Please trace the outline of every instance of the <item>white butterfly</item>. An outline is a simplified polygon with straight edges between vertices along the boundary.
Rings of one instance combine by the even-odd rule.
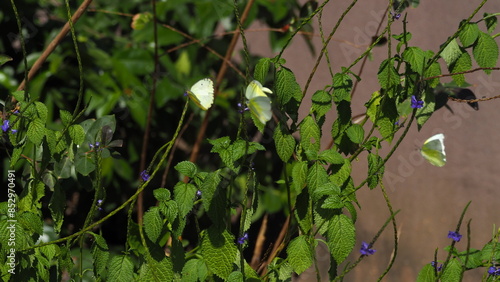
[[[214,88],[213,81],[208,78],[204,78],[193,85],[190,90],[187,91],[188,96],[203,110],[206,110],[212,106],[214,99]]]
[[[248,106],[252,115],[263,124],[264,124],[272,118],[271,101],[266,93],[272,94],[272,92],[269,88],[263,87],[261,83],[255,80],[253,80],[247,87],[245,95],[248,100],[247,103]]]
[[[435,166],[441,167],[446,164],[446,156],[444,142],[444,136],[441,132],[431,137],[425,141],[421,149],[421,153],[424,158],[430,163]]]

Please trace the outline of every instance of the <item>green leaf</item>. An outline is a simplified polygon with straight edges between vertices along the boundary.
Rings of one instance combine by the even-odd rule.
[[[164,224],[162,217],[161,219],[160,211],[158,207],[151,207],[144,215],[144,229],[146,234],[150,240],[156,243],[159,239],[161,235]]]
[[[458,44],[456,40],[457,39],[453,39],[443,50],[440,55],[444,60],[446,63],[448,67],[458,59],[462,54],[463,53]]]
[[[349,179],[352,170],[351,166],[351,162],[347,159],[344,159],[344,163],[342,164],[336,165],[332,165],[331,168],[331,175],[329,176],[329,180],[339,186],[343,186],[344,182]]]
[[[271,60],[268,58],[261,58],[257,63],[255,67],[254,74],[254,79],[261,82],[264,82],[267,75],[269,71]]]
[[[461,281],[463,270],[460,262],[456,259],[451,259],[446,267],[442,270],[443,272],[441,279],[443,281]]]
[[[286,163],[291,157],[295,148],[296,142],[294,137],[290,134],[288,132],[285,126],[280,122],[275,129],[274,134],[274,140],[276,148],[278,155],[282,161]]]
[[[112,258],[108,266],[108,274],[107,281],[115,282],[128,281],[134,281],[134,267],[132,262],[129,256],[124,255],[120,255]]]
[[[496,28],[498,19],[497,18],[494,14],[484,13],[483,16],[485,24],[489,33],[492,33],[495,29]]]
[[[297,101],[301,101],[302,97],[302,91],[299,84],[297,82],[295,76],[292,71],[284,67],[277,72],[276,77],[276,84],[275,84],[278,101],[279,105],[284,105],[288,103],[293,97]]]
[[[35,119],[29,123],[27,131],[27,136],[30,141],[36,145],[40,145],[44,136],[46,131],[44,123],[41,119],[37,118]]]
[[[61,121],[64,126],[68,126],[72,121],[72,115],[69,111],[63,110],[59,110],[59,114],[61,119]]]
[[[14,60],[11,57],[1,54],[0,55],[0,66],[8,62]]]
[[[478,26],[477,23],[472,23],[468,22],[470,23],[462,23],[466,26],[461,30],[459,34],[459,38],[461,42],[464,47],[468,47],[472,45],[477,39],[479,35],[480,31]]]
[[[436,280],[435,270],[433,266],[430,264],[426,264],[419,273],[416,281],[419,282],[432,282]]]
[[[173,265],[170,257],[164,257],[159,261],[152,259],[147,259],[147,263],[143,263],[139,271],[139,277],[130,281],[174,281]]]
[[[54,189],[54,191],[50,200],[49,206],[48,206],[51,213],[51,215],[53,222],[54,231],[59,234],[61,231],[62,224],[63,224],[65,208],[66,199],[64,190],[62,187],[56,186]]]
[[[298,161],[293,164],[293,166],[291,175],[293,179],[292,183],[291,184],[292,189],[298,193],[300,193],[303,188],[306,184],[307,171],[308,169],[307,162],[303,161]]]
[[[332,104],[332,99],[331,95],[327,92],[323,90],[318,90],[313,94],[312,99],[312,110],[315,114],[317,120],[322,117],[328,112],[331,110]]]
[[[313,223],[312,216],[310,212],[310,199],[308,189],[303,189],[296,199],[294,214],[297,221],[300,227],[300,229],[304,234],[308,234],[312,227]]]
[[[342,214],[338,215],[335,215],[329,223],[328,230],[328,245],[331,253],[337,265],[343,262],[350,253],[354,247],[355,243],[355,228],[353,223],[350,218]]]
[[[182,270],[182,281],[185,282],[192,282],[205,281],[207,280],[208,270],[206,263],[203,260],[195,258],[187,261]]]
[[[92,244],[91,251],[94,262],[93,264],[94,268],[94,272],[98,278],[100,276],[105,276],[106,266],[108,262],[110,253],[109,252],[109,248],[104,238],[100,235],[96,234],[92,232],[87,232],[94,237],[94,241]]]
[[[179,173],[180,173],[185,176],[187,176],[191,178],[194,178],[197,172],[197,166],[193,163],[189,161],[183,161],[179,163],[174,167]]]
[[[471,68],[472,64],[472,62],[470,56],[467,52],[464,52],[450,67],[450,72],[453,73],[457,73],[467,71]],[[453,79],[458,86],[462,86],[465,82],[465,78],[464,74],[457,74],[452,76]]]
[[[184,217],[192,210],[194,202],[193,200],[195,199],[197,190],[196,186],[190,183],[178,182],[174,188],[174,199],[177,203],[179,207],[179,217]]]
[[[289,244],[286,251],[288,256],[288,260],[294,271],[299,275],[311,266],[313,262],[314,249],[315,249],[317,245],[317,241],[313,239],[313,245],[308,241],[308,237],[305,235],[300,235],[292,240]]]
[[[426,77],[432,77],[441,75],[441,68],[439,63],[437,62],[433,62],[425,72],[424,75]],[[439,78],[432,78],[434,79],[427,80],[429,87],[434,88],[439,84]]]
[[[164,188],[159,188],[152,191],[155,198],[156,199],[160,202],[165,202],[170,200],[171,198],[171,194],[169,190]]]
[[[394,63],[394,58],[389,58],[391,59],[387,59],[382,62],[379,69],[378,74],[379,85],[384,89],[388,89],[399,84],[400,83],[400,79],[396,69],[395,70]]]
[[[481,68],[490,68],[495,67],[498,59],[499,54],[498,45],[494,39],[488,34],[480,31],[479,36],[477,43],[473,46],[473,55],[476,61]],[[492,70],[484,70],[486,74],[490,74]]]
[[[344,159],[340,153],[333,149],[329,149],[324,151],[319,154],[319,160],[325,161],[326,163],[331,164],[342,164],[344,163]]]
[[[404,60],[409,63],[412,70],[418,74],[421,75],[423,74],[423,69],[426,62],[425,54],[423,50],[417,47],[408,47],[403,53],[402,55]]]
[[[353,84],[352,81],[351,77],[346,73],[336,73],[333,78],[333,85],[332,85],[334,89],[332,94],[333,100],[337,104],[341,102],[342,101],[351,101],[351,92]]]
[[[70,137],[75,145],[81,145],[84,141],[85,137],[85,133],[83,128],[81,125],[77,124],[73,125],[71,125],[68,129],[68,130]]]
[[[426,89],[424,93],[424,97],[421,98],[424,102],[424,106],[421,108],[417,110],[416,117],[418,127],[419,131],[425,123],[430,117],[434,111],[435,109],[435,95],[432,89]]]
[[[316,189],[322,185],[328,182],[328,175],[325,168],[318,162],[316,162],[309,168],[307,178],[308,188],[310,193],[313,194]]]
[[[76,157],[75,163],[75,167],[76,171],[85,176],[86,176],[90,173],[95,170],[96,167],[92,158],[92,155],[88,154],[90,155],[84,155],[77,158]]]
[[[306,116],[302,122],[301,122],[299,131],[300,133],[300,143],[302,147],[306,152],[310,151],[318,153],[320,149],[320,145],[321,133],[319,127],[311,116]]]
[[[235,172],[239,172],[240,164],[236,162],[246,154],[248,155],[252,154],[258,150],[265,151],[265,148],[261,144],[254,142],[247,142],[243,140],[239,139],[232,144],[230,138],[227,136],[214,140],[208,140],[213,146],[211,152],[218,153],[220,157],[226,166]]]
[[[25,91],[23,90],[18,90],[20,91],[15,91],[11,92],[12,96],[18,101],[21,102],[25,101]]]
[[[352,124],[347,130],[347,135],[352,142],[357,144],[361,144],[363,142],[364,138],[364,130],[362,126],[358,124]]]
[[[384,170],[384,166],[382,166],[383,162],[383,159],[378,155],[374,155],[376,154],[369,153],[368,156],[368,187],[371,189],[375,188],[383,177]]]
[[[238,251],[234,243],[233,244],[234,238],[228,231],[224,230],[222,232],[212,227],[211,227],[202,235],[201,244],[201,252],[210,271],[211,271],[216,275],[223,279],[227,279],[232,271],[234,262]]]
[[[37,114],[40,119],[43,122],[44,126],[47,121],[48,110],[46,106],[43,103],[36,101],[34,104],[36,108]]]

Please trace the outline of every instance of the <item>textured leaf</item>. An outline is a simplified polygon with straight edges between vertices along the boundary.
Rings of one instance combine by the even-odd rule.
[[[333,78],[333,85],[334,89],[332,94],[333,100],[337,104],[341,102],[342,101],[351,101],[351,94],[350,94],[353,85],[352,80],[349,74],[343,73],[336,73]]]
[[[164,188],[158,188],[153,191],[153,194],[155,198],[156,199],[160,202],[162,202],[167,201],[171,199],[171,194],[169,190]]]
[[[37,118],[33,120],[33,121],[29,123],[27,131],[27,136],[30,141],[36,145],[40,145],[44,136],[46,131],[44,123],[42,120]]]
[[[110,253],[109,252],[109,248],[104,238],[100,235],[91,232],[87,232],[94,237],[94,241],[91,248],[92,256],[94,261],[93,265],[94,267],[94,271],[97,277],[105,275],[106,266],[108,262]]]
[[[59,114],[61,119],[62,124],[65,126],[69,125],[71,123],[72,119],[72,115],[69,111],[63,110],[59,110]]]
[[[494,31],[497,25],[498,21],[497,17],[493,14],[484,13],[483,16],[485,19],[484,21],[486,25],[488,32],[491,33]]]
[[[71,140],[72,138],[73,143],[77,145],[81,145],[84,141],[85,137],[85,133],[82,126],[78,124],[76,124],[69,127],[68,130]]]
[[[484,68],[488,68],[495,67],[498,59],[499,53],[498,45],[494,39],[488,34],[480,31],[479,36],[477,43],[473,46],[473,54],[476,61],[480,67]],[[484,70],[486,74],[491,74],[491,70]]]
[[[112,258],[108,266],[108,277],[107,281],[115,282],[114,281],[120,282],[125,281],[134,281],[134,267],[132,262],[129,256],[121,255]]]
[[[319,152],[320,146],[321,133],[319,127],[311,116],[306,116],[300,125],[300,143],[302,147],[305,151]]]
[[[314,244],[311,246],[307,239],[309,238],[305,235],[300,235],[292,240],[288,245],[287,250],[288,260],[294,271],[299,275],[311,266],[313,262],[313,257],[315,248],[317,244],[317,240],[313,240]]]
[[[394,86],[399,84],[400,81],[399,76],[394,66],[394,60],[392,57],[391,59],[387,59],[382,62],[379,69],[378,74],[379,85],[384,89],[388,89]]]
[[[435,95],[433,91],[429,89],[425,89],[427,90],[424,92],[424,96],[422,99],[424,102],[424,106],[421,108],[417,110],[416,117],[418,127],[419,131],[425,123],[430,117],[434,111],[435,109]]]
[[[211,227],[202,235],[201,252],[206,261],[208,268],[216,275],[223,279],[227,279],[232,271],[233,266],[238,250],[233,242],[234,238],[225,230],[221,232],[212,227]]]
[[[162,232],[162,229],[164,224],[160,214],[160,211],[158,207],[151,207],[144,215],[143,219],[144,221],[144,228],[145,232],[150,240],[154,242],[158,241]]]
[[[348,180],[351,174],[351,163],[348,159],[344,159],[344,163],[343,164],[335,165],[332,166],[332,173],[329,178],[329,180],[339,186],[342,186],[346,180]]]
[[[442,270],[443,272],[441,279],[443,281],[461,281],[463,270],[461,264],[456,258],[450,260],[447,266]]]
[[[193,163],[189,161],[183,161],[179,163],[175,166],[175,168],[176,170],[183,175],[187,176],[193,179],[197,172],[197,166]]]
[[[300,192],[306,184],[307,172],[308,169],[307,162],[303,161],[299,162],[295,162],[292,169],[292,175],[293,181],[291,185],[291,186],[295,192],[299,193],[301,193]]]
[[[325,168],[318,162],[316,162],[309,168],[307,178],[308,188],[310,193],[313,194],[316,189],[320,186],[327,182],[328,182],[328,175]]]
[[[283,125],[282,126],[281,123],[275,128],[274,135],[274,139],[277,153],[281,160],[286,163],[291,157],[295,148],[295,139],[292,135],[287,132]]]
[[[470,23],[465,23],[464,22],[465,26],[459,34],[459,38],[461,42],[464,47],[468,47],[472,45],[477,40],[480,31],[478,26],[477,23],[472,23],[468,22]]]
[[[427,77],[432,77],[441,75],[441,68],[439,63],[438,62],[434,62],[428,69],[426,69],[424,76]],[[435,78],[433,79],[427,80],[427,82],[429,85],[429,87],[434,88],[439,84],[439,78]]]
[[[168,281],[173,281],[174,275],[173,271],[173,267],[170,257],[165,257],[159,261],[153,259],[149,259],[147,263],[144,263],[141,267],[139,271],[139,276],[137,280],[134,279],[129,281],[153,281],[157,282]],[[128,281],[126,280],[116,280],[119,281]]]
[[[429,264],[426,264],[419,273],[417,278],[416,281],[419,282],[431,282],[436,281],[435,270],[433,266]]]
[[[326,162],[330,164],[342,164],[344,163],[344,159],[341,154],[336,151],[333,149],[329,149],[324,151],[319,154],[319,159]]]
[[[461,55],[463,53],[455,39],[453,39],[443,50],[440,55],[444,60],[446,63],[448,67],[458,59]]]
[[[286,104],[293,98],[298,101],[302,99],[296,99],[302,97],[302,92],[300,86],[296,81],[295,75],[288,69],[284,67],[278,71],[276,75],[276,92],[279,104],[284,105]]]
[[[464,52],[450,67],[450,72],[453,73],[463,72],[468,70],[472,67],[472,62],[470,56],[467,52]],[[455,81],[458,86],[462,86],[465,82],[465,78],[464,74],[458,74],[452,76],[453,80]]]
[[[347,135],[351,141],[357,144],[361,144],[363,142],[364,136],[364,130],[362,126],[358,124],[352,124],[347,130]]]
[[[60,187],[55,187],[54,191],[50,200],[49,206],[48,206],[51,213],[51,215],[53,222],[54,231],[59,234],[61,231],[62,223],[63,225],[65,207],[66,199],[64,190]]]
[[[174,188],[174,199],[177,203],[179,207],[179,216],[184,217],[192,210],[194,202],[193,200],[195,199],[197,190],[196,186],[190,183],[178,182]]]
[[[375,188],[383,177],[384,169],[384,167],[379,168],[382,164],[383,163],[383,159],[378,155],[377,155],[370,153],[368,155],[368,187],[371,189]]]
[[[269,71],[270,65],[271,62],[269,58],[261,58],[257,63],[255,67],[254,74],[254,79],[258,81],[264,82],[267,75]]]
[[[417,47],[408,47],[403,53],[402,55],[404,60],[409,63],[412,70],[417,73],[421,75],[423,74],[423,68],[426,62],[426,60],[425,55],[423,50]]]
[[[328,229],[328,245],[337,265],[343,262],[350,253],[354,247],[355,243],[355,228],[353,223],[350,218],[342,214],[338,215],[335,215],[329,224]]]
[[[185,282],[189,282],[206,281],[207,279],[208,268],[204,261],[200,259],[192,259],[187,261],[182,270],[182,281]]]
[[[38,117],[42,122],[45,126],[45,124],[47,121],[48,110],[46,106],[41,102],[36,101],[34,104],[35,105]]]
[[[331,95],[327,92],[323,90],[318,90],[313,94],[312,99],[312,110],[316,115],[316,119],[318,119],[323,116],[328,112],[331,110],[332,104],[332,99]]]

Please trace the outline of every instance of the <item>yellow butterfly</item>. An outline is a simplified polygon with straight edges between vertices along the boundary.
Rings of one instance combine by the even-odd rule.
[[[272,118],[271,101],[266,93],[272,94],[272,92],[269,88],[263,87],[261,83],[255,80],[253,80],[247,87],[245,95],[248,100],[247,103],[248,106],[252,115],[263,124],[264,124]]]
[[[208,78],[204,78],[193,85],[190,90],[187,91],[188,96],[203,110],[207,111],[206,110],[212,106],[214,99],[214,88],[213,81]]]

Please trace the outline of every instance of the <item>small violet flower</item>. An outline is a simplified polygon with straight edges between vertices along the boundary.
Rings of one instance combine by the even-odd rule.
[[[148,181],[150,177],[150,176],[145,169],[144,171],[142,171],[140,175],[143,181]]]
[[[459,242],[462,237],[462,235],[457,232],[449,231],[448,236],[448,238],[450,238],[454,240],[455,242]]]
[[[102,211],[102,209],[101,205],[103,201],[104,200],[100,199],[98,200],[97,201],[97,206],[99,211]]]
[[[201,190],[197,190],[196,195],[199,197],[203,196],[202,195],[202,191]]]
[[[10,126],[10,121],[8,120],[4,120],[2,125],[1,127],[4,132],[7,132],[9,130]]]
[[[423,107],[424,102],[418,98],[414,95],[412,95],[411,98],[411,106],[412,108],[416,108],[418,109]]]
[[[437,271],[441,271],[442,270],[443,264],[442,264],[438,266],[437,267],[437,263],[434,261],[431,262],[431,267],[432,265],[435,269],[436,268]]]
[[[237,243],[241,245],[245,243],[248,239],[248,233],[244,233],[244,235],[242,237],[238,238]]]
[[[240,114],[244,113],[244,112],[249,110],[249,108],[244,106],[243,105],[242,103],[238,103],[237,105],[238,107],[238,111]]]
[[[369,244],[363,241],[362,244],[360,251],[361,254],[364,255],[373,255],[376,251],[375,249],[371,249],[369,248],[370,246]]]
[[[401,14],[399,13],[395,13],[397,12],[390,11],[390,13],[392,17],[393,20],[398,20],[401,16]]]
[[[497,268],[493,266],[491,266],[490,268],[489,266],[488,273],[489,275],[494,276],[492,275],[496,276],[500,276],[500,268]]]

